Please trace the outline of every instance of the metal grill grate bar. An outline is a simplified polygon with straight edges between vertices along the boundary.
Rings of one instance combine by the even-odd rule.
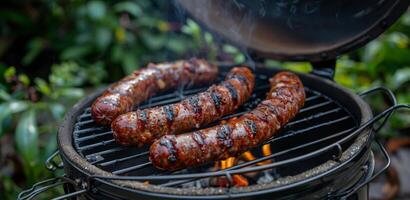
[[[77,139],[78,142],[81,142],[86,140],[95,139],[97,137],[105,136],[110,135],[112,135],[113,134],[111,130],[109,131],[108,131],[100,133],[95,134],[94,131],[92,135],[90,135],[83,137]]]
[[[90,118],[91,117],[91,113],[85,113],[81,115],[78,117],[78,120],[84,120],[86,118]]]
[[[307,102],[317,99],[321,97],[321,95],[316,95],[318,94],[310,96],[305,99],[305,102]]]
[[[145,152],[133,155],[126,157],[125,157],[118,159],[105,162],[97,164],[100,166],[104,166],[103,167],[115,164],[121,162],[131,159],[133,159],[144,156],[148,155],[149,153],[150,152],[146,151]]]
[[[87,133],[96,131],[100,131],[106,129],[105,127],[92,127],[90,128],[86,128],[78,130],[75,130],[73,133],[77,135],[84,134],[82,133]]]
[[[87,155],[85,156],[88,158],[102,156],[108,154],[121,152],[120,151],[126,150],[129,148],[127,147],[119,146],[117,147],[101,151]],[[93,164],[95,164],[94,162]]]
[[[76,125],[81,126],[87,125],[95,122],[93,121],[95,120],[90,119],[90,120],[81,121],[76,124]]]
[[[302,108],[299,113],[303,113],[314,109],[318,108],[334,103],[332,100],[327,100],[329,101],[326,101],[322,103],[317,104],[309,107]]]
[[[111,172],[116,175],[122,174],[133,171],[135,170],[144,168],[149,166],[153,163],[149,162],[147,162],[145,163],[133,166],[119,170],[118,170]]]
[[[85,150],[101,146],[105,146],[106,145],[115,143],[115,140],[114,139],[110,139],[110,140],[103,141],[96,143],[84,146],[77,147],[79,148],[77,149],[81,151]]]

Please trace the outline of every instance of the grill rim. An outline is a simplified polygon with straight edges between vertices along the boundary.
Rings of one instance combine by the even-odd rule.
[[[65,163],[65,170],[68,175],[72,171],[73,166],[80,174],[78,175],[86,178],[92,175],[112,176],[112,174],[105,171],[90,163],[77,152],[74,147],[72,134],[78,115],[82,113],[84,108],[90,105],[96,97],[100,95],[104,90],[106,88],[101,88],[83,99],[73,106],[71,110],[66,115],[58,131],[58,147]],[[359,112],[351,115],[355,117],[360,116],[360,121],[355,119],[359,124],[359,126],[368,121],[373,117],[372,112],[369,106],[362,98],[345,88],[329,80],[309,74],[301,73],[297,73],[304,82],[312,82],[317,85],[324,84],[329,88],[336,91],[331,91],[334,95],[349,99],[352,102],[360,109],[353,112]],[[107,180],[101,180],[101,182],[111,183],[120,187],[126,187],[138,193],[143,193],[143,195],[148,195],[152,196],[161,195],[176,195],[173,197],[182,198],[178,195],[190,195],[185,192],[181,192],[181,189],[175,188],[166,188],[135,181]],[[367,128],[361,132],[353,144],[355,144],[359,138],[363,137],[366,141],[361,143],[359,150],[355,154],[349,157],[353,159],[357,155],[365,148],[372,134],[371,129]],[[256,65],[257,70],[264,70],[273,74],[284,69],[272,68],[267,68],[262,65]],[[253,192],[273,192],[265,188],[245,193],[241,192],[234,194],[244,194],[244,196],[252,195]],[[327,173],[334,172],[335,166],[331,167],[331,168],[309,178],[312,178]],[[175,191],[180,191],[180,194],[170,194],[163,189]],[[329,92],[319,91],[327,96]],[[333,98],[340,102],[343,100],[339,98]],[[224,194],[229,196],[229,190]],[[194,191],[191,195],[197,196],[197,195]],[[322,167],[325,163],[314,168]],[[352,112],[352,110],[348,108],[347,112]],[[280,186],[282,190],[287,189]],[[210,195],[210,197],[217,197],[214,195]],[[203,189],[194,189],[197,190],[205,190]],[[347,153],[347,149],[343,154]],[[347,159],[347,163],[351,159]],[[218,194],[217,198],[221,198]],[[190,187],[188,190],[193,190]]]

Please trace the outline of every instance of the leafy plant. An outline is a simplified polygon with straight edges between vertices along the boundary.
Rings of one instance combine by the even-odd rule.
[[[74,102],[84,95],[84,90],[76,87],[85,84],[85,79],[81,78],[82,72],[75,63],[63,63],[59,65],[53,65],[52,70],[47,82],[40,78],[36,78],[32,86],[30,81],[25,74],[17,74],[14,67],[8,68],[4,74],[7,84],[2,86],[0,90],[1,97],[0,108],[0,138],[12,138],[12,143],[8,147],[14,149],[15,144],[15,155],[6,155],[9,157],[14,157],[11,162],[7,162],[7,158],[1,158],[1,162],[6,162],[0,168],[0,170],[6,173],[1,173],[0,177],[5,180],[1,186],[8,190],[0,195],[2,199],[12,199],[20,189],[18,185],[6,177],[19,177],[21,172],[27,185],[31,185],[38,181],[51,175],[44,170],[44,161],[56,148],[56,129],[66,110]],[[4,170],[11,167],[13,170]]]
[[[0,26],[2,30],[0,34],[0,57],[6,58],[3,61],[5,65],[20,65],[28,67],[35,67],[40,63],[52,64],[55,59],[62,61],[74,61],[86,68],[97,66],[104,71],[110,71],[111,76],[94,78],[93,83],[98,83],[104,78],[109,78],[110,81],[117,79],[150,62],[155,62],[196,55],[199,49],[210,43],[210,34],[206,34],[204,40],[199,26],[190,20],[185,26],[178,20],[166,21],[168,17],[176,19],[180,16],[175,12],[164,12],[164,10],[174,10],[172,2],[143,0],[133,1],[103,1],[99,0],[87,1],[82,0],[68,1],[50,1],[40,0],[37,5],[30,2],[10,2],[0,9]],[[12,47],[23,41],[23,48],[16,49]],[[14,8],[16,12],[9,12],[8,7]],[[18,61],[11,59],[17,57]]]

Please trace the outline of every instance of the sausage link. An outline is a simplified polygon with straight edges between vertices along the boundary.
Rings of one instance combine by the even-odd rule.
[[[300,80],[295,74],[288,72],[280,72],[270,79],[271,89],[267,95],[266,100],[262,101],[255,109],[245,114],[238,118],[230,118],[227,123],[190,133],[178,135],[166,135],[155,141],[150,148],[150,159],[154,166],[160,169],[172,170],[201,165],[213,161],[222,160],[234,156],[238,156],[249,149],[260,145],[265,141],[275,135],[281,127],[282,127],[298,113],[300,108],[304,106],[305,95],[303,86]]]
[[[131,111],[133,107],[141,103],[157,93],[165,90],[188,86],[206,84],[213,81],[217,77],[218,71],[217,67],[206,62],[205,60],[194,58],[186,61],[178,61],[166,63],[154,64],[150,64],[145,68],[135,71],[130,75],[111,85],[103,94],[103,95],[96,99],[92,105],[91,110],[92,117],[96,123],[103,125],[109,125],[115,118],[121,114]]]
[[[178,103],[131,112],[118,116],[112,123],[112,130],[117,143],[124,145],[136,145],[140,146],[144,144],[150,144],[156,139],[164,135],[179,133],[197,128],[203,125],[208,124],[235,110],[246,101],[251,96],[254,85],[254,77],[252,72],[246,67],[235,67],[229,72],[224,81],[217,85],[212,86],[206,91],[189,97]]]

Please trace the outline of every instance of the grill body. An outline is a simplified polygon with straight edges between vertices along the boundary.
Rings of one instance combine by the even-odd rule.
[[[126,199],[130,198],[143,199],[254,199],[269,199],[273,197],[282,199],[297,198],[326,198],[345,191],[364,181],[372,173],[374,165],[369,143],[373,135],[370,129],[366,129],[357,136],[328,151],[317,153],[305,159],[282,166],[269,168],[269,173],[279,175],[273,182],[261,184],[253,184],[244,188],[181,187],[179,175],[186,176],[181,182],[204,172],[202,167],[172,173],[162,172],[154,168],[147,163],[146,147],[141,149],[116,146],[108,127],[97,127],[89,117],[89,107],[95,98],[101,94],[101,90],[78,102],[67,115],[59,130],[58,139],[60,154],[63,159],[65,172],[68,177],[84,182],[89,191],[84,197],[92,199],[110,198],[115,199]],[[275,138],[267,142],[271,146],[273,154],[278,153],[273,162],[285,162],[296,157],[319,151],[329,145],[340,141],[347,135],[372,118],[372,113],[368,105],[358,96],[330,81],[313,75],[305,74],[298,74],[307,89],[307,101],[305,106],[294,120],[289,123]],[[269,69],[258,65],[255,70],[255,75],[257,80],[254,95],[248,103],[231,116],[242,114],[256,105],[268,89],[267,79],[271,77],[279,69]],[[140,108],[172,103],[183,98],[178,92],[171,92],[154,97]],[[93,175],[110,177],[114,175],[142,177],[141,181],[117,180],[110,180]],[[185,96],[197,93],[205,88],[198,88],[183,91]],[[367,189],[363,188],[354,198],[366,198]],[[156,177],[165,177],[164,180],[154,180],[147,184],[142,183],[145,177],[149,180]],[[67,186],[66,191],[71,192],[77,188]],[[221,72],[226,72],[230,66],[221,67]],[[254,149],[253,153],[258,157],[263,157]]]

